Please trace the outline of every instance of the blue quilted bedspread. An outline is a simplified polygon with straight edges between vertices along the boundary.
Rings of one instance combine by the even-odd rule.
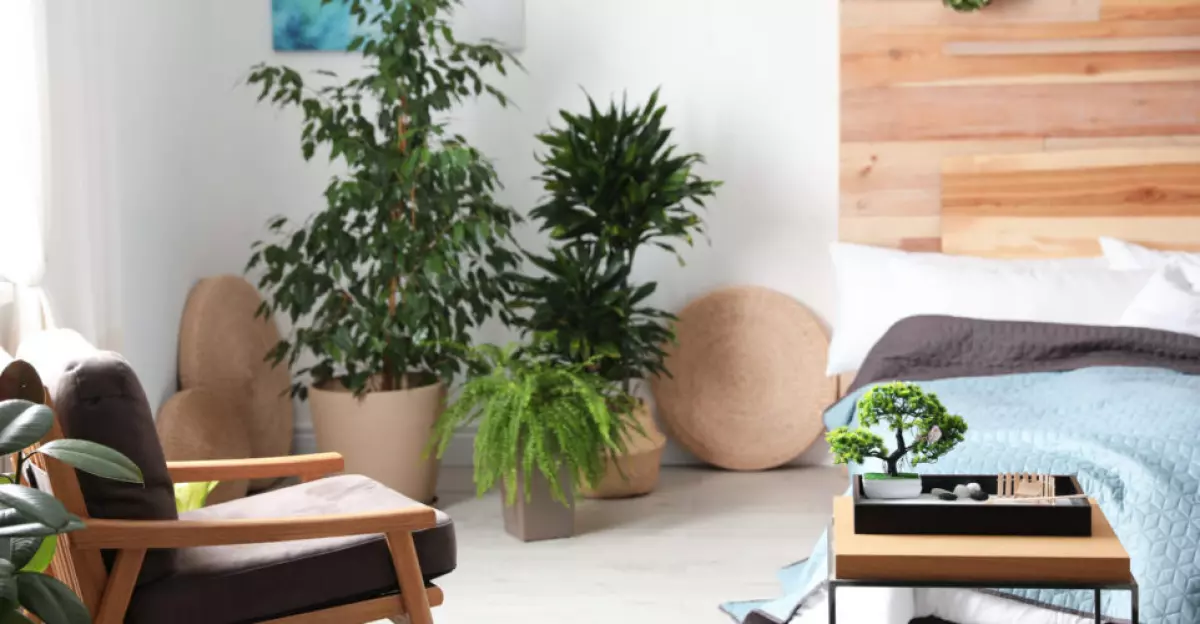
[[[964,416],[969,425],[966,441],[935,465],[918,467],[918,472],[972,474],[1015,472],[1076,474],[1086,491],[1097,500],[1132,558],[1133,572],[1141,588],[1141,621],[1151,624],[1200,623],[1200,505],[1196,504],[1200,487],[1200,377],[1158,368],[1097,367],[1065,372],[1029,373],[920,382],[923,388],[935,392],[951,412]],[[756,606],[781,617],[825,577],[824,539],[802,570],[806,578],[790,578],[791,594],[781,600]],[[1091,593],[1047,590],[1024,592],[1024,597],[1055,606],[1091,612]],[[827,428],[850,424],[862,389],[830,408],[825,417]],[[1104,610],[1109,617],[1128,618],[1130,609],[1128,592],[1106,592]]]

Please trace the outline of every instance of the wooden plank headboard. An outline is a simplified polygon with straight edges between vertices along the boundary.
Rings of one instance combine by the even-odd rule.
[[[1098,255],[1100,236],[1115,236],[1153,247],[1200,250],[1200,147],[1148,148],[953,157],[942,161],[941,239],[943,252],[979,256],[1031,258]]]
[[[1200,17],[1200,0],[1005,0],[972,15],[955,14],[936,0],[842,0],[842,127],[840,240],[907,249],[1008,256],[1086,255],[1093,252],[1097,235],[1119,236],[1153,245],[1200,249]]]

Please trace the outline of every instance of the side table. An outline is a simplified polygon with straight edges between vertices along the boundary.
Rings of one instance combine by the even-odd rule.
[[[1131,621],[1138,624],[1138,586],[1130,571],[1129,558],[1100,509],[1093,501],[1092,537],[1023,537],[911,535],[861,535],[854,532],[854,506],[851,497],[841,496],[834,500],[834,517],[828,554],[829,568],[828,593],[829,623],[836,624],[836,594],[839,587],[1051,589],[1090,590],[1094,592],[1094,622],[1101,624],[1101,592],[1107,590],[1131,591]]]

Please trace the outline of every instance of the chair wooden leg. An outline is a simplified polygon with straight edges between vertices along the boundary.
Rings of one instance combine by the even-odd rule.
[[[101,599],[98,611],[94,620],[96,624],[120,624],[124,622],[127,609],[147,551],[143,549],[130,549],[119,551]]]
[[[411,624],[433,624],[432,614],[412,535],[409,531],[387,533],[387,540],[394,566],[396,570],[402,598]]]

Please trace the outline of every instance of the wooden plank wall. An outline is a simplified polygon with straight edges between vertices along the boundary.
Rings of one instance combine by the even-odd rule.
[[[1070,151],[1138,150],[1178,146],[1200,149],[1200,0],[996,0],[992,6],[976,14],[958,14],[943,7],[940,0],[842,0],[842,118],[840,238],[846,241],[916,250],[942,249],[942,161],[958,162],[975,157]],[[1195,170],[1174,171],[1174,180]]]

